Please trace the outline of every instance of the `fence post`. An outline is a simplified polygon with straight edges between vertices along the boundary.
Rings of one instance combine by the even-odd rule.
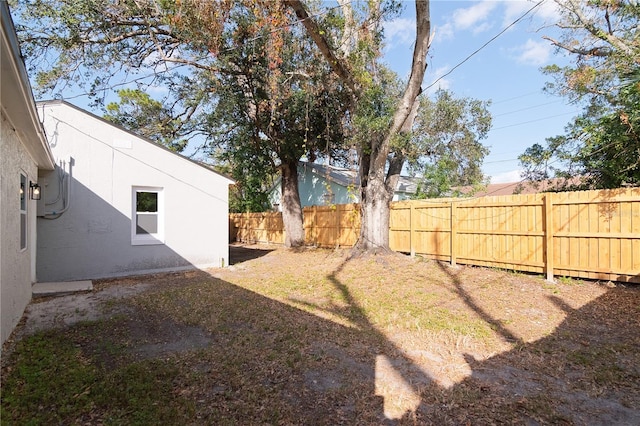
[[[335,248],[339,248],[340,246],[340,242],[341,232],[340,228],[341,218],[340,210],[337,205],[334,204],[335,223],[336,231],[335,244]]]
[[[415,227],[413,222],[415,214],[414,209],[414,203],[410,203],[410,216],[409,220],[410,230],[410,253],[411,257],[415,257]]]
[[[249,212],[247,211],[245,212],[244,229],[244,235],[243,242],[247,243],[249,236]]]
[[[312,207],[313,215],[313,220],[310,226],[311,226],[312,244],[314,246],[319,246],[318,241],[318,236],[317,209],[317,205],[313,205]]]
[[[544,257],[546,276],[547,281],[553,282],[554,278],[553,270],[554,268],[554,246],[553,241],[554,237],[553,232],[553,202],[552,200],[553,194],[548,192],[544,197],[544,241],[545,239],[544,248]]]
[[[457,226],[456,221],[457,223],[456,203],[453,201],[451,201],[451,221],[450,219],[451,224],[450,228],[451,228],[450,234],[451,260],[451,265],[456,266],[457,241]]]

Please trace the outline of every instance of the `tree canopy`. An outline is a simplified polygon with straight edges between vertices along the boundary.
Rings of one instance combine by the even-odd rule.
[[[482,161],[490,150],[480,142],[487,136],[491,126],[491,116],[488,110],[490,102],[466,98],[457,98],[449,91],[439,89],[434,99],[422,97],[411,140],[407,147],[407,154],[409,169],[422,175],[416,198],[433,198],[451,194],[454,187],[471,186],[479,189],[487,183],[481,169]]]
[[[35,72],[39,90],[60,95],[71,86],[80,86],[100,105],[108,91],[125,81],[137,88],[120,91],[121,102],[107,105],[107,118],[142,133],[178,150],[184,147],[185,138],[198,135],[205,140],[215,158],[232,166],[232,174],[240,183],[235,208],[264,209],[264,178],[279,170],[283,177],[283,212],[287,229],[287,245],[300,245],[303,241],[302,218],[297,185],[297,164],[303,155],[313,158],[322,153],[329,155],[342,141],[341,132],[345,109],[342,96],[343,86],[322,57],[286,2],[274,1],[210,1],[188,0],[177,2],[146,0],[57,2],[53,0],[26,0],[16,5],[25,24],[18,26],[31,70]],[[338,32],[339,19],[322,23],[324,30]],[[153,100],[146,94],[152,91],[162,91],[162,102]]]
[[[382,99],[387,81],[380,67],[383,35],[382,20],[398,12],[401,4],[397,0],[338,1],[336,6],[297,0],[183,0],[179,2],[156,0],[78,0],[70,3],[47,0],[25,0],[16,5],[27,25],[17,26],[32,70],[36,70],[39,88],[59,94],[70,85],[80,85],[100,104],[106,91],[125,80],[144,92],[146,88],[166,89],[162,107],[156,113],[173,112],[175,129],[181,129],[186,117],[231,161],[246,173],[252,170],[249,164],[272,165],[282,172],[283,213],[288,245],[303,244],[302,219],[297,183],[297,164],[301,156],[327,155],[343,141],[356,142],[360,171],[363,222],[359,244],[361,249],[388,248],[388,225],[389,205],[400,171],[408,158],[397,142],[411,133],[417,108],[430,40],[429,1],[416,0],[416,39],[410,74],[404,87],[391,101]],[[367,121],[362,118],[377,110],[384,113],[379,120]],[[368,130],[369,139],[355,137],[355,130]],[[139,99],[149,107],[157,108],[149,100]]]
[[[140,135],[150,139],[176,152],[182,152],[185,148],[188,141],[181,136],[189,132],[186,128],[187,120],[176,115],[159,101],[152,98],[148,94],[137,89],[121,89],[117,91],[119,102],[112,102],[106,105],[106,112],[103,117],[107,120],[131,130]]]
[[[300,0],[286,0],[286,4],[290,5],[334,72],[348,89],[351,96],[349,112],[355,129],[366,130],[367,138],[355,138],[359,164],[361,212],[361,226],[359,238],[354,248],[357,252],[385,251],[389,249],[389,207],[402,169],[407,159],[398,141],[410,136],[418,107],[418,97],[422,91],[421,86],[426,68],[426,57],[430,44],[431,30],[428,0],[415,0],[416,24],[416,39],[413,52],[411,70],[403,89],[391,101],[386,97],[390,92],[384,87],[390,82],[385,73],[380,71],[379,60],[381,53],[383,35],[379,18],[382,12],[396,9],[399,3],[390,1],[384,3],[385,7],[381,7],[381,1],[370,0],[361,19],[356,18],[351,2],[339,1],[343,19],[342,38],[332,38],[332,34],[324,31],[316,19],[310,16],[305,5]],[[375,120],[366,120],[373,116]]]
[[[536,144],[529,148],[519,157],[527,179],[534,181],[552,178],[564,178],[562,188],[613,188],[625,185],[640,186],[640,140],[638,131],[640,123],[640,6],[636,1],[622,0],[579,2],[574,0],[556,0],[562,15],[561,21],[557,24],[564,36],[558,40],[547,37],[560,51],[570,56],[573,60],[572,64],[564,67],[554,65],[545,68],[545,72],[554,77],[554,81],[547,86],[548,91],[568,97],[570,101],[583,105],[583,112],[567,125],[565,134],[547,139],[546,146]]]

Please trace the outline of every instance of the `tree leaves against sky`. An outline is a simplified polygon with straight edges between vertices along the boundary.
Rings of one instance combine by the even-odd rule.
[[[560,189],[593,189],[640,185],[639,95],[640,91],[640,5],[634,0],[615,0],[584,2],[569,0],[556,0],[563,17],[558,25],[564,32],[560,40],[548,38],[559,50],[573,60],[572,64],[564,67],[553,65],[545,68],[545,72],[554,77],[554,82],[547,86],[548,91],[567,97],[570,101],[583,105],[583,112],[567,125],[565,134],[547,139],[546,145],[536,144],[529,148],[519,157],[527,179],[534,181],[553,178],[561,178]]]

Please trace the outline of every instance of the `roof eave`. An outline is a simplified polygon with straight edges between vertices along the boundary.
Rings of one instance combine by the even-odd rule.
[[[3,1],[0,5],[0,10],[2,26],[2,43],[0,57],[0,62],[2,67],[1,78],[1,103],[3,111],[34,161],[40,169],[53,170],[55,162],[52,152],[48,144],[43,127],[38,116],[32,90],[20,50],[19,43],[7,3]],[[9,110],[7,106],[11,102],[12,106]]]

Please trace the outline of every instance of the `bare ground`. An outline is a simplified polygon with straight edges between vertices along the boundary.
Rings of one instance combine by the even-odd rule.
[[[176,395],[195,401],[195,415],[185,423],[200,424],[355,424],[563,424],[640,425],[640,288],[563,279],[551,284],[539,277],[483,268],[459,267],[397,255],[349,259],[348,252],[316,250],[296,252],[262,246],[233,246],[229,269],[156,275],[97,281],[93,293],[35,299],[28,307],[23,321],[3,350],[3,375],[8,374],[15,359],[9,356],[16,341],[41,330],[56,328],[68,331],[87,323],[96,334],[77,340],[90,359],[106,368],[117,368],[125,363],[171,359],[183,371],[183,381],[171,384]]]

